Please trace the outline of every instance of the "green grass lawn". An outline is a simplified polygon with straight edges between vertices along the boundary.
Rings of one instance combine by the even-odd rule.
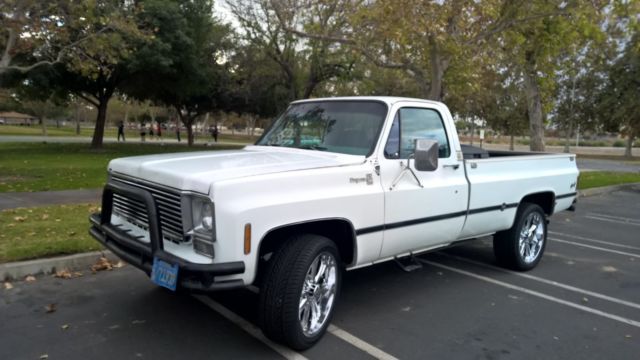
[[[214,148],[201,146],[188,147],[183,145],[170,145],[130,143],[124,144],[113,143],[104,145],[103,150],[91,150],[88,144],[50,143],[0,143],[0,192],[18,192],[100,188],[105,184],[107,163],[114,158],[129,156],[161,153],[238,148],[238,146],[219,145]]]
[[[636,173],[608,172],[595,171],[591,172],[581,172],[578,183],[578,189],[581,190],[592,188],[599,187],[629,183],[635,183],[640,182],[640,174]]]
[[[99,208],[94,204],[82,204],[80,205],[63,205],[5,210],[0,212],[0,263],[91,251],[103,249],[101,245],[88,234],[89,223],[88,218],[91,213],[98,212]]]

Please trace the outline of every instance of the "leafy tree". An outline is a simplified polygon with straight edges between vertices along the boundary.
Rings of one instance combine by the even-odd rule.
[[[18,73],[14,73],[12,77],[5,74],[4,78],[11,87],[11,98],[13,102],[19,105],[20,111],[35,116],[42,127],[42,135],[47,136],[46,120],[60,117],[67,114],[68,106],[68,97],[66,92],[56,88],[52,83],[53,80],[50,75],[48,69],[41,67],[37,67],[26,74]]]
[[[336,17],[344,19],[344,0],[318,1],[295,1],[285,4],[269,0],[227,0],[227,5],[242,27],[242,37],[250,46],[260,48],[267,59],[277,65],[282,76],[282,82],[289,92],[288,101],[312,96],[319,86],[331,79],[348,75],[353,69],[356,58],[348,49],[334,45],[334,41],[318,37],[302,41],[286,29],[299,27],[314,33],[319,32],[330,33],[344,24],[335,21]]]
[[[228,71],[225,54],[231,46],[229,35],[231,30],[227,25],[221,24],[213,15],[213,5],[211,0],[151,0],[143,2],[144,10],[139,15],[138,21],[146,27],[154,31],[153,38],[141,47],[129,68],[131,75],[124,91],[134,97],[142,100],[147,99],[155,103],[161,103],[174,108],[187,130],[189,146],[194,142],[193,126],[197,118],[209,112],[228,106]],[[149,86],[147,80],[154,79],[153,86]]]
[[[21,105],[17,100],[13,91],[11,91],[8,89],[4,89],[0,88],[0,111],[21,111]]]
[[[231,103],[228,109],[247,117],[250,129],[255,128],[257,117],[272,117],[283,111],[289,101],[289,91],[282,81],[278,65],[270,60],[264,52],[264,48],[249,43],[244,46],[237,48],[230,60],[232,67],[230,90]]]
[[[530,16],[532,20],[518,24],[508,29],[499,39],[503,49],[511,61],[512,67],[522,79],[526,98],[530,132],[530,148],[534,151],[545,151],[544,139],[545,113],[549,112],[553,104],[551,100],[556,85],[554,81],[555,72],[560,70],[558,60],[564,51],[571,46],[581,48],[590,37],[600,31],[600,16],[603,10],[592,3],[581,1],[571,1],[561,2],[538,0],[524,3],[516,9],[516,17]],[[547,14],[544,16],[537,16],[537,14]]]
[[[589,44],[578,51],[572,46],[568,47],[567,52],[560,60],[560,69],[557,73],[555,98],[556,103],[552,113],[552,122],[565,134],[565,144],[564,151],[569,153],[571,139],[577,129],[584,131],[596,131],[602,128],[597,107],[598,96],[602,91],[606,77],[605,68],[605,61],[609,56],[606,44],[600,42]]]
[[[85,42],[89,42],[91,38],[104,30],[99,28],[87,29],[78,33],[77,28],[82,27],[86,17],[81,15],[85,13],[88,6],[92,6],[94,2],[79,2],[67,0],[40,1],[36,0],[3,0],[0,15],[0,47],[2,54],[0,61],[0,74],[15,71],[24,73],[42,66],[46,66],[61,63],[66,55],[75,50]]]
[[[638,107],[638,96],[640,92],[640,31],[636,30],[621,57],[614,62],[608,70],[608,78],[599,100],[599,113],[606,128],[615,131],[619,131],[627,136],[625,152],[625,157],[631,157],[634,140],[640,135],[640,111]]]
[[[84,37],[91,35],[91,41],[85,41],[66,51],[60,63],[54,65],[52,75],[55,79],[56,86],[71,93],[97,108],[97,116],[91,146],[97,148],[102,147],[108,104],[117,89],[128,77],[128,62],[136,55],[135,50],[139,43],[144,41],[146,35],[138,29],[133,16],[137,11],[134,3],[103,0],[97,0],[85,3],[84,13],[78,14],[83,20],[80,26],[72,30]]]

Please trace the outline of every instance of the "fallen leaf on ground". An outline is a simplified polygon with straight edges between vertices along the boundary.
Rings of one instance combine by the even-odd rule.
[[[41,355],[40,355],[39,359],[48,359],[49,355],[48,357],[48,354],[43,354]]]
[[[54,277],[59,278],[66,279],[70,279],[83,276],[84,275],[80,272],[71,272],[71,271],[67,269],[62,269],[64,270],[58,271],[54,274]]]
[[[36,278],[34,277],[35,276],[29,275],[25,277],[25,281],[28,282],[32,282],[36,281]]]
[[[15,216],[17,217],[14,217],[14,221],[20,222],[24,222],[26,219],[26,217],[19,216]]]
[[[47,214],[43,214],[41,218],[43,220],[47,220],[49,217],[49,215]]]
[[[13,287],[13,285],[9,282],[4,282],[4,288],[7,290],[11,290]]]
[[[71,325],[65,324],[60,327],[64,330],[67,330],[70,326]]]
[[[113,265],[106,257],[102,256],[98,260],[90,269],[94,272],[107,270],[111,270],[113,269]]]
[[[57,309],[56,304],[54,303],[52,303],[45,306],[46,313],[52,313],[56,311]]]
[[[132,324],[143,324],[147,321],[145,320],[134,320],[133,319]]]
[[[123,263],[125,262],[119,261],[111,266],[113,266],[113,268],[122,268],[125,264]]]

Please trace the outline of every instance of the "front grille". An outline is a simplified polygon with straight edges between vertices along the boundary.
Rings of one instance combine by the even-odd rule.
[[[154,184],[126,179],[121,177],[113,176],[113,180],[132,186],[144,189],[150,192],[152,196],[156,201],[163,238],[173,242],[180,242],[184,241],[184,234],[181,211],[181,194],[177,191],[171,190]],[[135,199],[130,198],[120,194],[113,194],[113,212],[131,223],[148,231],[148,214],[145,204]]]

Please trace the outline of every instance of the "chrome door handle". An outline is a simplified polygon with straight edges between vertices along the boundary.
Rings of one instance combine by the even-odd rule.
[[[453,168],[451,169],[456,170],[458,169],[460,165],[458,164],[454,164],[452,165],[443,165],[443,168]]]

